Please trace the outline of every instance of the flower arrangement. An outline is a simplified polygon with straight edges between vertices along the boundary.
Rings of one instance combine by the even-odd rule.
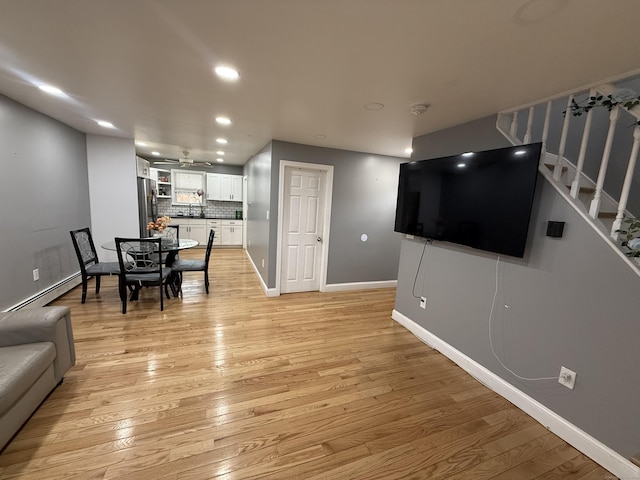
[[[165,216],[160,217],[155,221],[150,221],[147,225],[147,230],[153,230],[162,233],[165,228],[169,225],[171,221],[170,217],[165,215]]]

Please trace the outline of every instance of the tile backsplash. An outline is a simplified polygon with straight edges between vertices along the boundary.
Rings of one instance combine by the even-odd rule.
[[[236,219],[236,211],[242,210],[242,202],[216,201],[207,201],[204,207],[205,218],[227,218]],[[177,217],[179,212],[188,215],[188,205],[171,205],[171,199],[158,198],[158,215],[167,215],[171,217]],[[199,216],[202,208],[198,205],[193,205],[192,210],[194,215]]]

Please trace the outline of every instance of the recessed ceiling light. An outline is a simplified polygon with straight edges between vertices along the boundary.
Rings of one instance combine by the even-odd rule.
[[[239,78],[239,73],[234,69],[230,67],[226,66],[217,66],[214,70],[217,75],[221,78],[225,80],[234,81]]]
[[[217,138],[216,141],[217,143],[222,144],[226,144],[229,142],[226,139],[222,138]]]
[[[153,152],[152,150],[151,155],[156,156],[160,156],[160,152],[154,151]]]
[[[115,126],[110,122],[102,120],[96,120],[97,124],[104,128],[115,129]]]
[[[405,151],[406,154],[411,154],[413,153],[413,149],[411,148],[406,148]]]
[[[464,163],[458,163],[457,166],[458,168],[462,168],[466,166],[466,164]]]
[[[42,84],[43,85],[38,85],[38,88],[46,93],[59,97],[65,98],[69,96],[68,95],[60,89],[56,87],[50,85]]]
[[[374,102],[365,105],[364,108],[368,110],[374,110],[372,111],[380,110],[384,108],[384,104],[378,102]]]
[[[147,145],[147,143],[139,141],[137,141],[135,142],[137,146],[146,147]]]
[[[231,124],[231,120],[229,118],[219,116],[221,117],[216,117],[216,119],[215,119],[218,124],[225,125],[229,125]]]
[[[225,155],[225,152],[220,150],[215,153],[218,155]]]
[[[224,159],[222,158],[216,158],[216,161],[220,163],[223,163],[224,161]]]
[[[519,150],[514,152],[515,155],[523,155],[527,152],[524,150]]]
[[[469,157],[474,155],[474,152],[466,152],[461,155],[464,157]]]

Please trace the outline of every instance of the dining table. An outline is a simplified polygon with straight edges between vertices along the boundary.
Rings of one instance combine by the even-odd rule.
[[[184,238],[180,238],[176,240],[168,237],[162,237],[161,244],[162,252],[167,254],[165,262],[165,266],[170,267],[173,262],[180,251],[192,248],[198,246],[199,244],[198,240]],[[172,275],[169,283],[173,296],[177,297],[179,292],[177,275]],[[112,251],[117,251],[115,239],[101,244],[101,248]],[[137,289],[131,293],[131,300],[137,300],[138,291]]]

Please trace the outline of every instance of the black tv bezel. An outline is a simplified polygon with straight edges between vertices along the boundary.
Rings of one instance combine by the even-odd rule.
[[[512,146],[473,152],[472,153],[487,162],[491,159],[499,165],[515,156],[515,152],[524,149],[527,153],[524,159],[531,172],[522,175],[528,180],[519,191],[525,198],[525,206],[520,208],[519,218],[524,219],[520,223],[517,238],[518,244],[508,248],[499,245],[479,246],[454,240],[450,237],[444,238],[439,238],[435,235],[410,229],[408,225],[404,224],[401,220],[402,213],[401,208],[405,207],[406,198],[401,198],[402,194],[407,198],[408,192],[403,190],[403,176],[408,174],[410,166],[417,170],[416,165],[420,165],[424,162],[438,162],[442,163],[468,161],[463,155],[469,152],[448,156],[407,162],[400,165],[398,191],[394,231],[433,241],[439,241],[487,252],[519,258],[523,258],[526,251],[535,196],[535,191],[539,174],[539,165],[542,152],[542,142],[524,145]]]

